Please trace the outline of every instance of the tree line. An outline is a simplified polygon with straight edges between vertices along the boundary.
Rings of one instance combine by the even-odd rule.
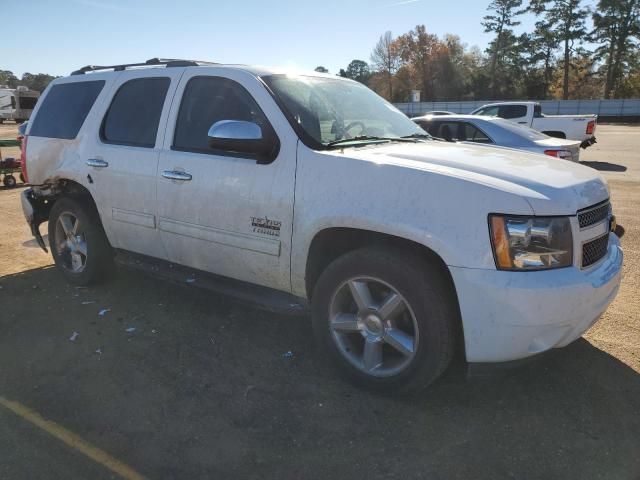
[[[640,97],[640,0],[599,0],[593,10],[582,0],[492,0],[481,23],[485,31],[493,34],[493,39],[484,51],[476,47],[469,48],[457,35],[447,34],[442,37],[430,33],[423,24],[395,38],[391,32],[384,33],[372,50],[369,63],[357,58],[337,74],[364,83],[389,100],[396,102],[408,101],[413,90],[420,90],[422,101],[509,99],[583,99]],[[50,75],[25,73],[20,79],[9,70],[0,70],[0,84],[14,88],[21,84],[33,90],[42,91],[54,77]],[[533,31],[517,35],[514,31],[524,15],[533,15],[536,21]],[[328,72],[325,67],[316,67],[318,71]]]
[[[46,74],[40,73],[38,74],[24,73],[20,79],[12,72],[8,70],[0,70],[0,86],[6,86],[10,88],[15,88],[18,86],[25,86],[32,90],[42,92],[50,82],[56,78],[56,77]]]
[[[485,50],[465,45],[457,35],[447,34],[442,37],[429,33],[424,25],[419,25],[410,31],[394,38],[390,31],[383,34],[371,52],[370,61],[354,60],[337,74],[364,83],[389,100],[396,102],[408,102],[412,90],[420,90],[422,101],[501,99],[587,99],[640,97],[640,0],[599,0],[593,10],[581,0],[492,0],[481,23],[485,31],[493,34],[493,38]],[[533,15],[536,21],[533,31],[517,35],[513,29],[521,23],[522,15]],[[325,67],[318,67],[317,71],[326,71]]]

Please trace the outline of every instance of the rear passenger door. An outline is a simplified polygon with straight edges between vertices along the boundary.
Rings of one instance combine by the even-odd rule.
[[[164,136],[166,121],[173,93],[184,68],[166,68],[121,72],[113,86],[108,99],[103,105],[93,141],[88,142],[82,154],[88,170],[89,187],[97,203],[108,238],[114,247],[161,258],[165,256],[158,237],[157,224],[156,195],[157,171],[160,149]]]

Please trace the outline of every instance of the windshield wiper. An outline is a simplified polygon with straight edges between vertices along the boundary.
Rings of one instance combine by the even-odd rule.
[[[386,137],[374,136],[363,135],[350,138],[345,138],[333,141],[326,144],[326,147],[331,147],[348,143],[352,143],[372,141],[386,141],[390,142],[394,141],[403,142],[414,142],[416,139],[409,137]]]
[[[414,133],[415,134],[407,135],[400,138],[407,139],[433,139],[434,137],[428,134]]]

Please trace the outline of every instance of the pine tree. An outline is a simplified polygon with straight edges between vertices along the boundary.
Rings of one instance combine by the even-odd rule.
[[[514,18],[525,12],[519,8],[522,6],[522,0],[493,0],[489,5],[487,10],[493,13],[484,17],[481,23],[485,28],[485,32],[495,32],[495,38],[491,43],[487,51],[490,56],[490,67],[491,91],[494,98],[498,92],[498,77],[503,77],[500,74],[504,68],[504,60],[509,51],[513,49],[515,45],[515,37],[511,28],[522,23]]]
[[[563,99],[569,99],[569,74],[571,66],[571,57],[574,50],[575,43],[582,43],[587,34],[587,31],[585,22],[589,14],[589,9],[582,6],[582,0],[531,0],[529,9],[538,15],[543,15],[543,20],[539,22],[542,29],[552,32],[563,46]]]

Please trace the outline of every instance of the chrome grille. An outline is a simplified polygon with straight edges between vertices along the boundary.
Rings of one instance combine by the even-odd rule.
[[[607,234],[583,244],[582,251],[582,268],[589,267],[605,256],[607,251],[609,238],[609,232]]]
[[[610,203],[608,200],[600,204],[588,208],[578,212],[578,219],[580,228],[585,228],[592,225],[596,224],[604,220],[608,217],[610,210]]]

